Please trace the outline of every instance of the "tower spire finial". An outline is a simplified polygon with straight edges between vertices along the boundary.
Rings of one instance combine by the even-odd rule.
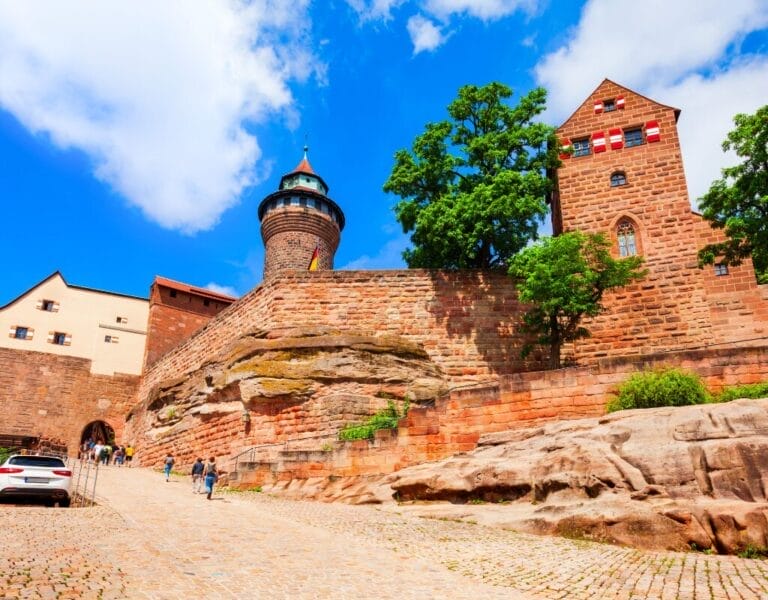
[[[308,149],[309,151],[308,142],[308,136],[305,132],[304,146],[303,149],[304,153],[304,157],[303,155],[304,160],[308,160]]]

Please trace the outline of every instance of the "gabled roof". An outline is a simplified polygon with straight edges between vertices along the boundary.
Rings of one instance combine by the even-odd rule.
[[[4,310],[28,295],[45,283],[56,277],[60,278],[66,287],[91,292],[145,301],[149,300],[145,297],[109,291],[77,285],[69,284],[57,269],[50,275],[46,277],[39,282],[4,305],[0,306],[0,310]]]
[[[673,110],[675,115],[675,121],[678,120],[681,110],[678,108],[663,104],[648,97],[627,87],[617,83],[607,78],[605,78],[585,99],[571,114],[557,129],[563,128],[589,101],[600,89],[602,87],[608,83],[616,86],[627,92],[640,97],[660,107]]]
[[[195,295],[202,296],[229,303],[235,302],[237,298],[232,296],[216,292],[209,289],[196,287],[186,283],[180,282],[156,275],[153,284]]]

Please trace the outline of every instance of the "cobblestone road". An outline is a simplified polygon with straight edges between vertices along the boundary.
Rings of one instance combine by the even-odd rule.
[[[473,599],[484,598],[743,599],[768,599],[768,561],[712,556],[695,553],[647,553],[596,543],[531,536],[467,523],[419,518],[377,508],[287,501],[253,493],[220,494],[211,501],[191,493],[189,480],[178,478],[166,484],[161,475],[147,470],[107,468],[100,474],[99,493],[104,504],[92,509],[58,509],[0,506],[0,598],[254,599],[267,598],[420,598]]]

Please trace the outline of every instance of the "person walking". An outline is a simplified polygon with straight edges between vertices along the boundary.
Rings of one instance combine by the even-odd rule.
[[[202,493],[203,475],[205,466],[202,459],[198,457],[192,467],[191,476],[192,474],[192,489],[193,493]]]
[[[166,482],[168,482],[172,468],[175,463],[175,461],[171,453],[169,452],[166,457],[164,463],[164,471],[165,477]]]
[[[206,463],[204,471],[205,477],[205,487],[207,494],[207,499],[210,500],[212,495],[213,487],[218,478],[218,471],[215,462],[215,457],[210,457],[208,462]]]
[[[132,444],[129,444],[125,449],[125,459],[128,464],[129,468],[130,467],[132,462],[135,450]]]

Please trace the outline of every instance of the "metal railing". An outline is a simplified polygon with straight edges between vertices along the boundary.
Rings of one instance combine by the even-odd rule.
[[[95,505],[96,488],[98,480],[100,462],[81,458],[70,457],[68,460],[68,466],[72,472],[72,486],[70,490],[71,506],[84,507]]]

